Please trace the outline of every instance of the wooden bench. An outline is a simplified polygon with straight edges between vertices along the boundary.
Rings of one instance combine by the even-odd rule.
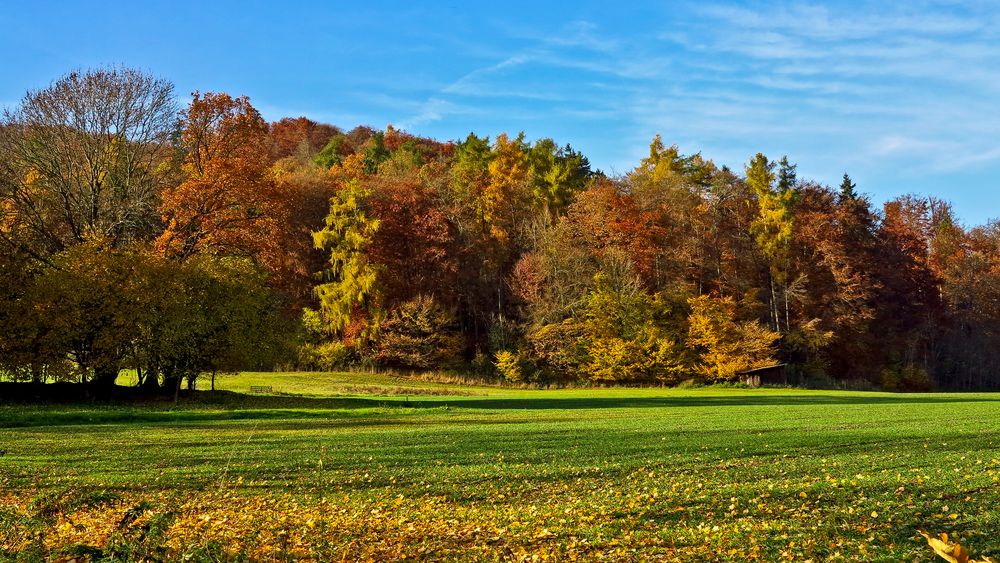
[[[272,386],[250,386],[250,393],[272,393]]]

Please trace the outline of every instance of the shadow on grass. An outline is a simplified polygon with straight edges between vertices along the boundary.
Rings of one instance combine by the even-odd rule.
[[[709,407],[716,408],[751,406],[819,406],[945,404],[977,402],[1000,402],[1000,394],[993,396],[960,394],[934,395],[842,394],[834,392],[823,394],[741,394],[737,391],[725,396],[701,395],[654,397],[543,397],[508,398],[465,397],[449,399],[440,398],[316,397],[288,395],[248,395],[226,391],[197,391],[184,396],[177,408],[170,399],[158,398],[84,403],[34,404],[14,404],[0,410],[0,428],[36,426],[132,423],[184,423],[235,420],[322,419],[343,420],[385,415],[384,408],[395,414],[433,409],[518,410],[631,409]]]
[[[884,405],[907,404],[945,404],[979,402],[1000,402],[1000,395],[967,394],[937,395],[902,394],[845,394],[830,392],[822,394],[778,393],[762,395],[749,392],[744,394],[736,390],[725,396],[696,394],[680,396],[648,397],[516,397],[509,398],[485,397],[459,397],[455,398],[431,397],[406,398],[354,397],[260,396],[243,395],[229,392],[216,392],[219,396],[213,402],[207,392],[206,399],[192,398],[186,405],[206,406],[214,404],[224,408],[305,409],[329,410],[334,409],[369,409],[382,407],[423,409],[446,408],[493,410],[554,410],[707,407],[822,405]]]

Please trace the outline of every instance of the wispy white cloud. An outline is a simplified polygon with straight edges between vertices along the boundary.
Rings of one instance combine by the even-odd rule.
[[[947,148],[947,143],[894,134],[881,137],[875,140],[870,146],[869,150],[874,154],[880,156],[894,156],[903,155],[914,156],[918,154],[926,154],[942,150]]]
[[[436,97],[432,97],[422,104],[420,106],[415,113],[404,118],[397,125],[400,129],[408,130],[445,119],[446,115],[464,112],[465,110],[459,106],[451,102]]]
[[[581,134],[580,142],[600,143],[603,152],[594,165],[612,172],[626,172],[646,154],[650,138],[657,132],[689,152],[698,151],[738,170],[755,151],[790,155],[804,171],[817,173],[820,181],[836,182],[845,170],[875,176],[874,169],[885,169],[910,183],[961,169],[1000,165],[1000,145],[995,141],[1000,119],[995,100],[1000,88],[1000,21],[994,8],[972,5],[855,3],[849,6],[794,1],[768,5],[767,11],[719,3],[683,7],[658,29],[651,23],[635,30],[613,30],[588,20],[573,20],[548,31],[522,26],[499,27],[517,43],[515,48],[478,57],[483,62],[429,93],[404,122],[416,126],[448,120],[463,108],[490,107],[495,121],[511,124],[515,114],[529,125],[545,119],[549,130],[560,122],[601,125]]]
[[[603,53],[608,54],[620,51],[625,43],[624,41],[610,36],[601,30],[598,24],[586,20],[578,19],[569,22],[555,29],[540,29],[524,26],[521,22],[517,25],[500,25],[501,29],[510,37],[523,42],[531,46],[546,46],[595,53]]]
[[[851,6],[836,14],[827,6],[821,4],[799,3],[783,3],[774,5],[766,11],[742,7],[717,4],[706,5],[699,11],[703,16],[734,28],[753,29],[772,29],[823,40],[840,42],[899,33],[949,35],[968,34],[985,28],[989,24],[981,17],[963,17],[951,14],[919,12],[908,12],[906,4],[896,5],[896,13],[888,13],[894,8],[881,3]]]
[[[696,92],[682,97],[663,96],[664,104],[635,103],[636,118],[696,131],[711,144],[722,138],[724,145],[736,145],[733,136],[754,135],[762,146],[782,137],[805,149],[805,158],[809,158],[810,137],[826,136],[830,149],[815,158],[830,158],[831,153],[846,158],[845,165],[869,163],[878,159],[907,163],[907,173],[936,172],[1000,162],[994,139],[1000,116],[993,100],[1000,89],[1000,52],[997,48],[996,13],[973,6],[855,4],[839,8],[809,3],[781,3],[765,11],[715,3],[694,10],[702,24],[663,32],[659,39],[677,45],[692,58],[709,61],[720,68],[715,77],[695,83]],[[729,124],[719,127],[713,116],[728,116]]]
[[[475,69],[462,76],[442,89],[442,93],[465,93],[476,88],[480,84],[482,80],[490,78],[494,75],[503,71],[509,69],[525,64],[529,59],[527,56],[522,54],[509,57],[497,63],[480,68]]]
[[[561,31],[551,35],[544,35],[540,36],[541,41],[549,45],[561,47],[577,47],[588,50],[605,53],[613,53],[621,49],[622,42],[599,32],[597,24],[588,21],[578,20],[570,23]]]

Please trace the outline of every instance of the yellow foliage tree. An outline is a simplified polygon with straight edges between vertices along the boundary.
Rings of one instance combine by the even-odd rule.
[[[769,262],[770,284],[770,306],[773,325],[776,330],[781,330],[781,315],[779,309],[776,283],[787,290],[790,266],[790,248],[792,239],[794,191],[794,169],[786,160],[782,161],[781,178],[775,187],[774,163],[761,153],[757,153],[746,168],[747,183],[757,196],[759,208],[759,214],[752,224],[751,231],[755,238],[762,253]],[[787,295],[785,301],[785,330],[788,331],[789,317]]]
[[[369,262],[366,250],[379,226],[379,220],[368,216],[364,203],[370,192],[356,181],[351,181],[331,199],[329,213],[326,218],[324,228],[313,233],[315,248],[329,252],[329,266],[322,274],[324,281],[315,290],[321,304],[323,315],[333,333],[340,333],[348,324],[355,308],[372,301],[376,293],[377,267]]]
[[[524,197],[530,169],[523,131],[514,139],[510,139],[505,133],[498,136],[493,146],[493,157],[488,164],[489,182],[482,196],[483,218],[490,226],[491,234],[499,240],[506,240],[513,226],[518,200]]]
[[[736,303],[730,296],[720,298],[703,295],[687,300],[692,310],[688,319],[689,323],[688,345],[697,348],[702,358],[696,369],[705,377],[712,380],[730,380],[742,371],[774,365],[775,343],[781,335],[768,329],[756,321],[739,322],[737,318]]]

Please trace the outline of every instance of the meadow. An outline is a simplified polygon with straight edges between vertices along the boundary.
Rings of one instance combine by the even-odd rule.
[[[934,556],[916,530],[949,533],[979,555],[1000,553],[1000,394],[902,394],[786,389],[692,388],[524,389],[432,383],[384,375],[247,373],[218,379],[217,392],[142,404],[0,405],[0,559],[189,560],[703,560],[783,560],[932,561]],[[249,394],[250,386],[272,386],[270,394]]]

